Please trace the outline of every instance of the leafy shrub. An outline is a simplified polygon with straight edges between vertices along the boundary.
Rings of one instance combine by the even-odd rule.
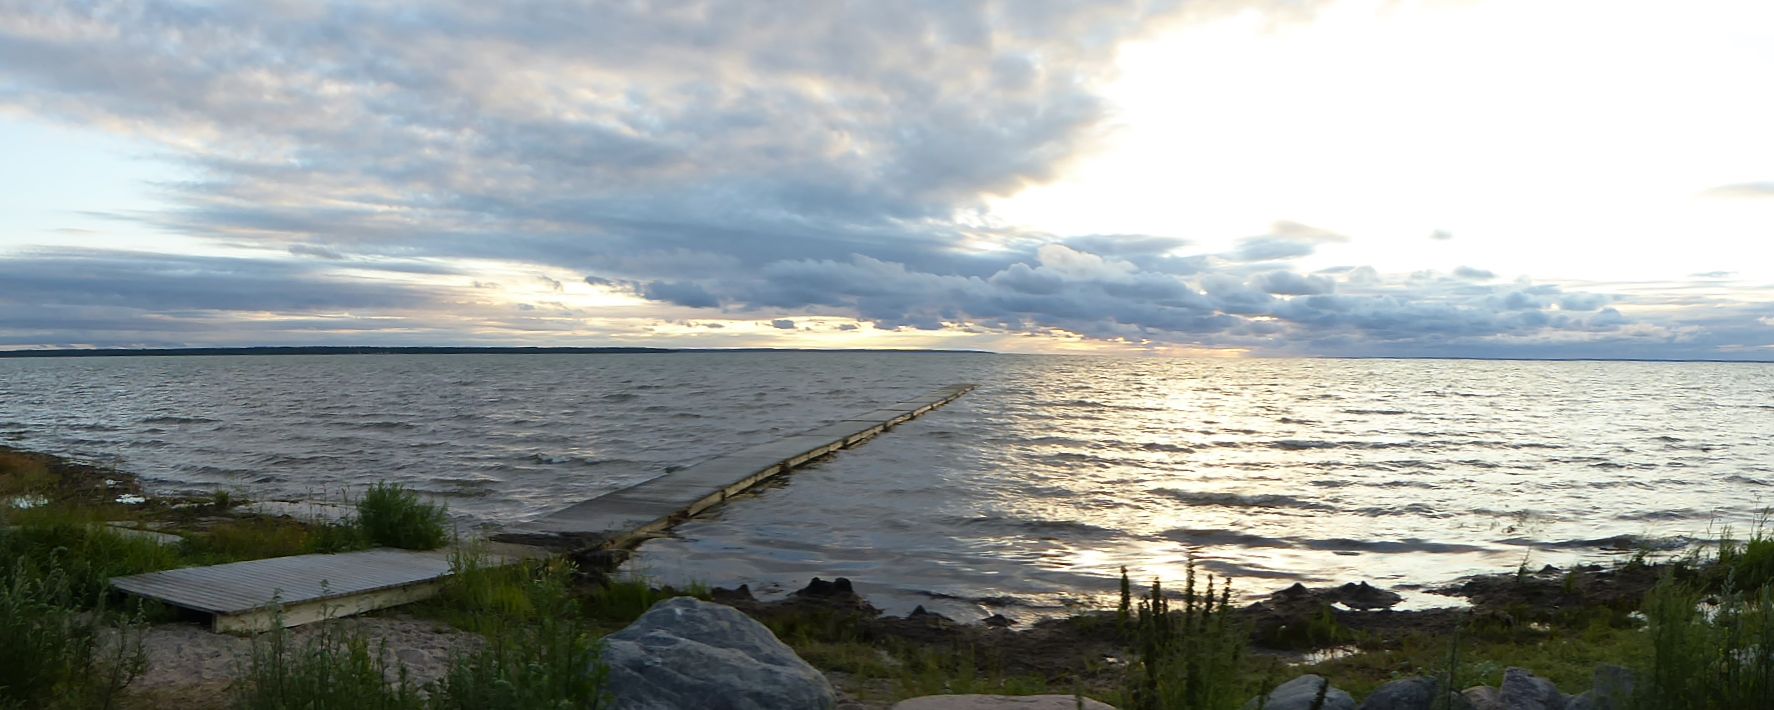
[[[1697,587],[1665,577],[1649,594],[1643,609],[1648,621],[1649,658],[1632,701],[1636,710],[1715,710],[1774,707],[1774,589],[1766,586],[1750,591],[1728,593],[1711,599],[1717,604],[1703,605],[1707,598]]]
[[[79,596],[69,578],[53,563],[41,574],[19,559],[0,583],[0,648],[0,708],[111,708],[124,688],[145,668],[145,657],[140,642],[140,622],[122,622],[113,627],[109,643],[102,643],[105,614],[81,611],[75,606]]]
[[[379,482],[370,488],[357,504],[358,523],[372,544],[416,550],[429,550],[443,546],[448,537],[446,531],[447,513],[441,506],[421,501],[417,494],[398,484]]]

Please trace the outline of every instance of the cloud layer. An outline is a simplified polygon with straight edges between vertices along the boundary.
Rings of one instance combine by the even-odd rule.
[[[1350,238],[1288,221],[1216,254],[1158,235],[1042,235],[993,225],[985,201],[1053,178],[1100,137],[1111,110],[1098,94],[1119,45],[1167,23],[1246,7],[1295,12],[1299,3],[1036,2],[820,3],[527,3],[193,4],[157,1],[40,4],[0,0],[0,108],[127,135],[152,144],[191,179],[156,186],[163,209],[108,215],[234,249],[230,258],[48,246],[0,257],[0,344],[215,342],[217,328],[237,327],[243,345],[277,332],[459,341],[550,336],[606,314],[529,302],[507,309],[482,296],[472,264],[530,265],[545,292],[587,285],[651,302],[648,320],[751,319],[787,334],[809,327],[807,318],[865,321],[880,329],[1081,335],[1093,339],[1330,354],[1706,352],[1757,334],[1643,322],[1623,315],[1619,295],[1502,279],[1487,269],[1386,276],[1362,267],[1303,273],[1294,262]]]

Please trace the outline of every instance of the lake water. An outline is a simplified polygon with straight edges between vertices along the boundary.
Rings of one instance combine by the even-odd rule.
[[[850,576],[878,605],[899,613],[919,604],[965,619],[1000,611],[1017,618],[1050,613],[1112,593],[1122,565],[1139,577],[1178,578],[1188,556],[1252,595],[1297,581],[1421,587],[1474,573],[1605,558],[1644,539],[1663,546],[1753,524],[1774,490],[1774,364],[1323,360],[1222,360],[961,354],[745,353],[644,355],[418,355],[0,359],[0,443],[115,464],[161,492],[233,491],[259,499],[334,499],[378,480],[399,481],[448,503],[464,524],[490,526],[520,520],[738,448],[781,437],[949,383],[978,382],[979,390],[864,446],[846,451],[643,545],[633,568],[669,581],[697,580],[783,593],[816,576]]]

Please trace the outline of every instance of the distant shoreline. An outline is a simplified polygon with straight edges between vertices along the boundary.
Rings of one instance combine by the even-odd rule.
[[[637,346],[557,347],[525,346],[251,346],[247,347],[161,348],[120,348],[0,350],[0,359],[13,358],[152,357],[209,356],[429,354],[634,354],[732,353],[844,353],[855,354],[880,353],[999,355],[993,351],[962,349],[872,348],[666,348]],[[1774,364],[1774,360],[1760,359],[1664,358],[1445,356],[1354,356],[1287,356],[1279,359],[1398,360],[1515,362],[1617,362],[1662,363]],[[1277,358],[1257,356],[1257,360]]]
[[[473,354],[669,354],[692,353],[907,353],[930,354],[996,354],[989,351],[937,349],[878,349],[720,348],[587,347],[413,346],[267,346],[261,347],[81,349],[0,350],[0,358],[148,357],[266,355]]]

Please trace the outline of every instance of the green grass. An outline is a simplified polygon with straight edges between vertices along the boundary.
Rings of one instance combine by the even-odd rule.
[[[321,627],[321,632],[301,644],[294,641],[287,630],[279,628],[255,638],[250,664],[233,688],[231,705],[240,710],[418,710],[425,707],[424,699],[406,678],[404,668],[390,666],[383,660],[386,648],[373,648],[365,639],[334,624]]]
[[[489,599],[500,600],[510,618],[528,618],[527,623],[502,623],[491,630],[486,650],[455,659],[443,681],[431,691],[432,707],[453,709],[526,710],[530,708],[594,708],[608,706],[604,691],[605,672],[599,661],[599,645],[582,605],[569,589],[570,570],[559,564],[543,568],[516,592],[500,592]],[[505,589],[502,584],[481,587],[487,589]],[[524,599],[522,604],[508,603],[515,599]]]
[[[1717,604],[1702,606],[1708,597],[1692,585],[1668,579],[1649,595],[1644,610],[1648,620],[1649,660],[1640,676],[1634,707],[1643,710],[1722,710],[1729,708],[1774,707],[1774,588],[1767,587],[1715,597]]]
[[[427,550],[442,547],[448,539],[446,510],[440,506],[422,501],[417,494],[398,484],[379,482],[369,489],[357,503],[358,523],[372,544],[415,550]]]
[[[109,577],[160,570],[181,566],[183,560],[178,549],[147,540],[126,536],[106,527],[81,511],[50,506],[13,512],[0,519],[0,525],[10,525],[12,529],[0,530],[0,559],[13,564],[0,568],[0,580],[20,573],[39,578],[55,575],[65,579],[72,601],[83,606],[92,606],[103,595]]]

